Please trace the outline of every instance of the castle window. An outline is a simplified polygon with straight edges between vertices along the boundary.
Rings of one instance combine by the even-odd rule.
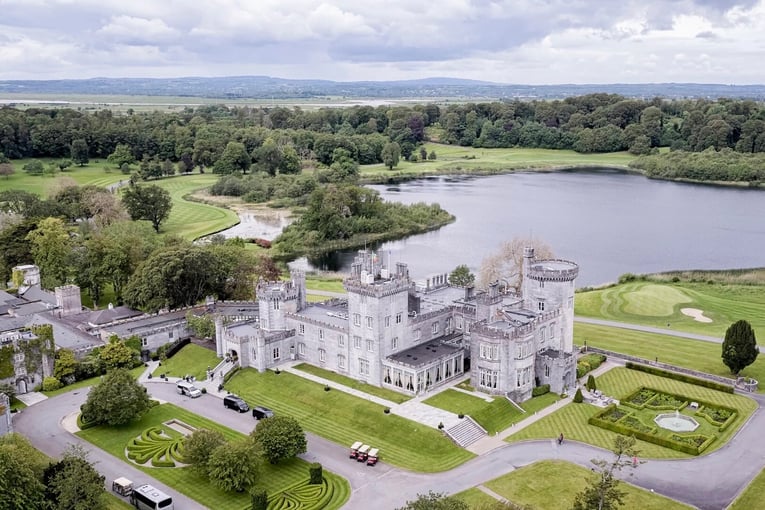
[[[23,362],[24,360],[24,354],[22,353],[18,353],[14,354],[14,361],[17,362]]]
[[[142,338],[142,346],[144,347],[148,346],[148,338]]]
[[[299,324],[298,330],[298,334],[303,335],[305,334],[305,325],[303,324]]]
[[[326,359],[326,351],[323,349],[319,349],[319,360],[321,363],[325,363]]]
[[[385,327],[390,327],[391,321],[391,316],[389,315],[385,317],[384,321]]]
[[[544,281],[542,280],[539,281],[540,285],[540,288],[544,288]]]
[[[343,335],[342,334],[338,336],[338,346],[340,347],[344,347],[345,345],[345,339]]]
[[[544,311],[545,309],[545,305],[544,301],[539,301],[538,304],[538,310],[540,311]]]
[[[371,316],[367,316],[366,319],[366,324],[368,329],[372,329],[373,327],[373,319]]]
[[[356,313],[354,313],[353,316],[353,321],[355,326],[360,326],[361,324],[361,318],[360,314]]]
[[[461,330],[463,329],[463,320],[461,316],[457,316],[456,319],[456,329]]]
[[[482,359],[493,360],[499,360],[498,351],[498,346],[496,345],[481,343],[479,348],[480,352],[480,356]]]
[[[354,336],[354,347],[357,349],[361,349],[361,337],[359,336]]]
[[[168,338],[171,339],[173,338],[174,334],[174,333],[172,330],[168,332]]]
[[[366,344],[367,351],[372,352],[374,351],[374,343],[372,340],[368,340],[367,339]]]
[[[545,376],[548,377],[550,376],[550,370],[548,365],[545,365]]]
[[[257,351],[254,347],[252,350],[252,358],[253,360],[257,360]]]
[[[337,360],[337,364],[338,368],[343,369],[345,369],[345,356],[343,355],[338,355]]]
[[[361,358],[360,357],[358,361],[359,363],[359,374],[362,375],[369,375],[369,361],[365,359]]]
[[[498,384],[498,371],[494,371],[482,368],[479,368],[479,386],[485,388],[496,389]]]
[[[553,323],[549,326],[549,330],[548,337],[551,339],[555,338],[554,337],[554,333],[555,323]]]
[[[415,340],[419,340],[421,337],[421,331],[420,329],[416,329],[414,332],[414,336]]]
[[[276,301],[273,301],[273,309],[275,310],[279,310],[280,306],[280,302],[278,300],[274,300]]]
[[[274,347],[272,353],[272,359],[275,361],[280,359],[280,348],[278,347]]]
[[[392,340],[391,345],[392,349],[394,349],[394,350],[398,348],[398,337],[394,337]]]
[[[302,356],[305,355],[305,344],[303,343],[299,343],[298,346],[298,354]]]
[[[396,314],[396,324],[400,324],[402,321],[402,315],[404,315],[400,312]]]
[[[319,329],[319,339],[322,340],[324,339],[324,331],[323,329]]]
[[[438,322],[434,322],[433,324],[432,322],[432,334],[435,335],[437,334],[439,330],[439,326]]]

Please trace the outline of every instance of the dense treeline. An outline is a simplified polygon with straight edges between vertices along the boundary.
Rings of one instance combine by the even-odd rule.
[[[630,163],[631,167],[641,170],[648,177],[664,179],[685,179],[701,181],[721,181],[747,182],[753,185],[765,182],[765,153],[739,153],[727,148],[719,152],[711,149],[698,153],[694,153],[682,151],[674,151],[667,154],[658,155],[642,156]]]
[[[659,145],[698,153],[713,146],[717,151],[727,147],[741,153],[765,152],[765,106],[750,100],[638,100],[611,94],[592,94],[553,101],[514,101],[464,104],[329,108],[316,109],[207,106],[175,112],[119,115],[105,109],[91,114],[68,109],[0,109],[0,152],[11,158],[72,158],[76,163],[91,158],[107,158],[119,149],[116,163],[143,163],[145,173],[161,175],[169,169],[163,162],[180,162],[183,171],[211,168],[215,172],[225,174],[258,170],[271,174],[299,172],[301,160],[312,160],[330,166],[335,149],[344,148],[359,164],[382,163],[385,143],[397,142],[404,158],[418,158],[416,147],[426,139],[426,127],[436,140],[445,143],[488,148],[516,146],[575,150],[581,152],[609,152],[628,149],[637,154],[646,154]]]

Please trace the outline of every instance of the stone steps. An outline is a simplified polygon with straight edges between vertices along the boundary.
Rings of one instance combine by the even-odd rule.
[[[484,429],[467,416],[456,425],[445,430],[447,435],[457,444],[462,447],[466,447],[474,443],[487,435]]]

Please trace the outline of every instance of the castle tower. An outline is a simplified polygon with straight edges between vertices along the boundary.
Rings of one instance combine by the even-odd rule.
[[[260,328],[266,331],[278,331],[287,329],[285,315],[287,313],[294,313],[298,310],[298,306],[300,299],[300,291],[293,281],[288,281],[266,282],[262,280],[256,285],[256,294],[259,305],[259,312]],[[301,293],[305,293],[304,286]]]
[[[82,311],[80,288],[75,285],[64,285],[66,286],[56,287],[55,290],[56,303],[58,310],[59,317],[65,317],[79,313]]]
[[[306,305],[306,283],[305,272],[301,270],[291,270],[290,273],[291,279],[294,285],[298,292],[298,297],[297,310],[299,311],[305,309]]]
[[[349,371],[353,376],[377,385],[382,383],[381,360],[390,355],[412,346],[412,339],[407,336],[409,297],[409,290],[412,284],[406,264],[397,262],[395,272],[383,266],[381,258],[377,254],[361,249],[353,262],[351,273],[344,281],[344,287],[348,294],[349,332]]]
[[[560,319],[555,336],[560,342],[558,348],[565,352],[571,352],[573,348],[573,327],[575,282],[579,269],[577,264],[569,261],[556,259],[550,260],[535,260],[533,247],[524,250],[522,295],[525,309],[541,313],[560,310]]]
[[[498,319],[502,301],[502,297],[499,292],[499,282],[492,282],[485,291],[476,295],[476,321],[486,321],[490,323]]]

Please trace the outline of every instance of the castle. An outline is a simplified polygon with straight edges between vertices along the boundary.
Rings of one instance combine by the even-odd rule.
[[[485,393],[506,395],[519,403],[529,399],[535,386],[549,384],[552,392],[561,393],[574,386],[576,369],[573,347],[573,300],[578,267],[575,263],[562,260],[535,260],[533,248],[526,248],[523,260],[523,281],[520,295],[500,293],[498,282],[479,292],[449,285],[445,274],[428,278],[422,286],[411,280],[406,263],[387,268],[379,255],[365,250],[359,251],[344,285],[348,298],[313,304],[306,303],[305,277],[301,271],[293,272],[289,281],[261,282],[257,285],[258,318],[224,325],[222,317],[216,323],[216,348],[219,355],[236,357],[242,366],[265,370],[292,360],[300,360],[376,386],[416,395],[463,377],[469,370],[471,385]]]

